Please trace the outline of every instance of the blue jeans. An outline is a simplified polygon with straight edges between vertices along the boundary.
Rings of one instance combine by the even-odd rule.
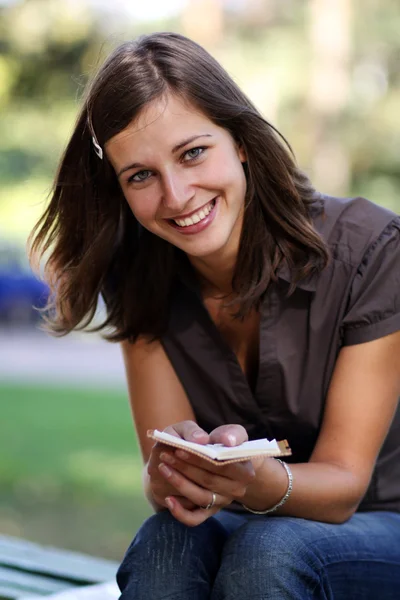
[[[268,600],[309,600],[400,600],[400,514],[388,512],[357,513],[344,524],[330,524],[290,517],[265,517],[237,514],[224,510],[194,529],[177,522],[167,511],[153,515],[142,526],[127,552],[117,575],[117,580],[122,593],[119,600]]]

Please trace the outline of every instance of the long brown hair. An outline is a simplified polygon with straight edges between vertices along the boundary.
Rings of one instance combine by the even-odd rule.
[[[107,319],[99,328],[113,326],[109,340],[136,339],[141,333],[160,338],[166,327],[169,303],[175,275],[178,251],[171,244],[140,227],[125,201],[112,167],[105,154],[101,161],[95,153],[92,138],[94,134],[102,149],[108,140],[127,127],[147,104],[169,92],[179,95],[202,111],[213,122],[225,128],[244,149],[247,160],[245,167],[247,182],[246,207],[238,257],[232,283],[239,309],[237,313],[241,318],[257,305],[283,262],[291,269],[294,282],[320,271],[327,263],[329,251],[312,226],[311,211],[318,201],[318,196],[307,178],[297,167],[287,142],[262,116],[215,59],[196,43],[180,35],[171,33],[155,33],[121,45],[111,54],[87,88],[82,108],[72,135],[59,166],[48,207],[31,234],[31,256],[48,255],[44,274],[52,289],[52,302],[47,323],[52,331],[61,335],[86,326],[92,321],[100,293],[106,298]]]

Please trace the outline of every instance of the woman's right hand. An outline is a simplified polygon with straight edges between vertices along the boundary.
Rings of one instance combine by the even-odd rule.
[[[186,498],[177,494],[176,488],[169,483],[162,475],[160,471],[160,463],[162,463],[160,456],[161,453],[171,449],[171,447],[161,443],[157,442],[154,446],[151,452],[147,467],[150,491],[154,502],[158,505],[166,508],[165,498],[172,495],[178,498],[183,507],[187,510],[193,510],[199,508],[195,504]],[[201,444],[205,444],[209,443],[209,435],[193,421],[183,421],[165,428],[164,432],[184,440]]]

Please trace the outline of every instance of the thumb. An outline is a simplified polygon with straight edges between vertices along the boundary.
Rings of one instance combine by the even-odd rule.
[[[209,437],[208,433],[198,426],[197,422],[191,421],[183,421],[168,427],[163,431],[165,432],[185,440],[201,444],[205,444],[209,443]]]
[[[247,432],[243,426],[234,424],[220,426],[213,430],[210,434],[210,443],[221,443],[225,445],[230,447],[238,445],[248,440],[248,436]]]

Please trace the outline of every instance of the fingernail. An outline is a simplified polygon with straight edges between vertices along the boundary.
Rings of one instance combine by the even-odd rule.
[[[192,437],[196,439],[198,439],[204,436],[204,432],[199,430],[195,430],[197,431],[193,432]]]
[[[160,463],[159,465],[159,469],[164,476],[169,477],[172,475],[172,471],[163,463]]]
[[[235,445],[236,443],[236,438],[233,434],[229,434],[228,433],[227,438],[232,445]]]
[[[175,461],[173,457],[169,454],[163,452],[163,453],[160,454],[160,459],[164,462],[168,463],[172,465]]]
[[[169,510],[172,510],[174,507],[174,505],[170,497],[166,497],[165,500],[165,502]]]
[[[189,454],[186,452],[181,450],[177,450],[176,452],[176,456],[182,460],[188,460],[189,458]]]

